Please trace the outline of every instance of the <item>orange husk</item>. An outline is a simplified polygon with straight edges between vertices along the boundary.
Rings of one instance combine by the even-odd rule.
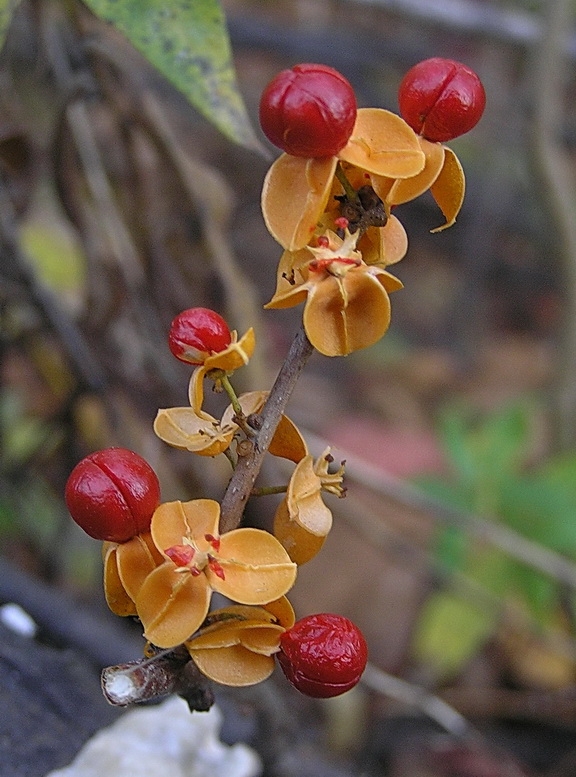
[[[212,626],[202,630],[191,640],[187,644],[187,648],[196,650],[215,649],[225,647],[229,647],[240,644],[254,652],[269,656],[278,650],[279,639],[285,630],[282,626],[261,620],[255,619],[240,621],[227,621],[218,625],[218,629]]]
[[[192,407],[176,407],[174,408],[160,409],[157,414],[153,426],[154,432],[162,441],[173,447],[195,453],[199,455],[212,457],[220,454],[228,449],[238,427],[234,425],[221,425],[216,419],[204,412],[200,416]]]
[[[394,182],[384,199],[387,205],[392,206],[401,204],[417,198],[431,187],[439,176],[444,164],[446,146],[431,142],[419,136],[418,140],[425,156],[425,166],[418,175],[405,179],[399,179]],[[378,194],[378,181],[374,177],[371,183]]]
[[[268,677],[274,665],[271,656],[278,651],[281,635],[294,624],[295,616],[292,608],[285,596],[262,607],[234,605],[212,612],[210,617],[217,620],[201,630],[186,646],[192,658],[201,671],[213,680],[222,684],[239,686],[255,684]]]
[[[351,270],[342,278],[330,276],[319,282],[310,285],[303,317],[304,326],[308,337],[313,346],[321,353],[327,356],[342,356],[374,344],[386,333],[390,322],[391,310],[387,287],[393,290],[402,287],[399,281],[385,271],[375,267],[368,268],[362,266]]]
[[[238,341],[236,331],[232,332],[232,342],[223,350],[210,355],[204,362],[205,370],[218,369],[228,372],[232,372],[246,365],[252,356],[255,348],[255,334],[253,328],[250,328]]]
[[[296,578],[297,568],[277,539],[267,532],[259,529],[243,528],[230,531],[222,535],[218,561],[224,573],[224,580],[207,566],[206,576],[214,590],[241,604],[264,604],[282,596],[292,587]]]
[[[315,470],[312,456],[308,454],[297,466],[291,478],[286,496],[276,511],[274,522],[273,532],[296,564],[301,565],[312,559],[320,550],[332,526],[332,513],[323,502],[321,494],[322,482]]]
[[[169,648],[184,643],[200,627],[208,612],[211,595],[211,590],[205,575],[192,576],[189,572],[177,572],[172,561],[167,561],[149,574],[141,588],[136,601],[136,608],[144,629],[144,637],[158,647]]]
[[[208,499],[198,499],[185,502],[177,501],[162,503],[156,510],[152,518],[150,530],[156,548],[164,555],[167,548],[183,543],[183,538],[193,539],[199,550],[206,552],[211,550],[210,542],[206,540],[205,535],[218,536],[218,526],[220,514],[220,506],[218,502]]]
[[[117,550],[119,546],[115,543],[108,543],[104,555],[104,592],[107,604],[110,609],[114,614],[125,617],[128,616],[135,616],[137,613],[135,604],[126,591],[119,575],[116,557]]]
[[[445,147],[444,163],[441,171],[430,189],[432,195],[446,219],[446,223],[430,231],[439,232],[453,225],[462,206],[465,193],[465,176],[461,165],[455,153],[450,148]]]
[[[118,545],[116,553],[118,572],[123,585],[129,597],[135,601],[141,587],[148,574],[165,560],[162,555],[155,547],[149,532],[137,535],[127,542]]]
[[[230,373],[246,365],[253,354],[255,347],[255,335],[252,327],[240,339],[236,341],[236,332],[232,332],[233,342],[224,350],[208,357],[203,364],[195,369],[190,380],[188,393],[190,405],[199,416],[209,420],[213,418],[202,410],[204,394],[203,381],[207,373],[211,370],[221,370]]]
[[[294,625],[296,619],[294,610],[290,602],[286,596],[283,596],[278,599],[265,604],[264,608],[273,615],[277,622],[286,630],[290,628]]]
[[[364,108],[358,110],[356,123],[348,144],[338,153],[340,159],[370,173],[391,178],[407,178],[417,175],[424,168],[425,158],[416,134],[402,118],[387,110],[375,108]]]
[[[300,566],[308,562],[316,556],[324,544],[327,535],[312,533],[292,519],[287,503],[284,499],[278,507],[275,514],[273,529],[274,534],[286,550],[293,562]]]
[[[394,215],[390,215],[385,227],[369,227],[358,242],[358,248],[361,252],[363,260],[366,264],[384,267],[397,263],[406,255],[408,248],[408,241],[406,232],[402,224]]]
[[[307,245],[313,235],[328,200],[334,174],[338,161],[336,157],[309,159],[282,154],[270,167],[264,181],[262,193],[262,211],[266,225],[270,233],[285,249],[296,250]]]
[[[272,674],[275,664],[273,656],[257,654],[239,644],[234,646],[204,650],[189,649],[192,658],[201,672],[210,679],[221,684],[233,687],[244,687],[256,684],[265,680]]]

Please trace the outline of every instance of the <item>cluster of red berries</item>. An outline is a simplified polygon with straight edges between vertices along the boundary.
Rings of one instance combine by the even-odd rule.
[[[89,455],[79,462],[69,476],[65,491],[65,499],[72,518],[87,534],[96,539],[121,543],[149,529],[152,516],[160,502],[160,484],[152,467],[137,453],[121,447],[112,447]],[[359,629],[345,617],[329,614],[318,614],[301,619],[281,636],[281,650],[277,655],[279,663],[287,678],[299,691],[310,696],[324,698],[339,695],[357,684],[364,670],[367,659],[366,643]],[[213,311],[203,308],[192,308],[181,313],[173,320],[169,335],[169,347],[177,358],[192,364],[201,364],[206,356],[222,351],[231,343],[232,335],[224,319]]]
[[[356,118],[357,105],[353,87],[339,72],[327,66],[315,64],[301,64],[279,73],[266,87],[261,98],[259,114],[262,131],[272,143],[290,155],[305,157],[324,157],[336,155],[346,144],[352,135]],[[479,77],[467,66],[449,59],[431,58],[417,64],[407,72],[400,85],[398,94],[400,113],[413,130],[428,140],[438,142],[450,140],[471,130],[481,118],[485,105],[485,92]]]

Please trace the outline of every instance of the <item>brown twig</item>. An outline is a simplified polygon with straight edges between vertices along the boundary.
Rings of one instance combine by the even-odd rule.
[[[302,371],[313,350],[302,326],[295,337],[286,358],[260,414],[260,427],[256,435],[252,440],[248,454],[241,457],[226,490],[221,505],[220,531],[223,533],[237,527],[241,520],[247,500],[253,488],[272,438]]]
[[[214,702],[214,694],[206,677],[201,674],[186,652],[175,649],[163,652],[150,658],[144,658],[104,669],[101,676],[102,690],[107,701],[116,706],[127,706],[133,703],[154,700],[173,693],[177,693],[188,702],[191,711],[208,711]]]

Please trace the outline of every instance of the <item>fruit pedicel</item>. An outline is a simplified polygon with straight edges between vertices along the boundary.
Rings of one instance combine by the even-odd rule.
[[[247,686],[266,680],[278,662],[287,679],[303,694],[324,699],[346,692],[359,683],[367,661],[367,644],[358,626],[339,614],[319,613],[297,620],[287,596],[302,564],[310,562],[321,549],[334,521],[326,496],[345,497],[344,462],[335,464],[329,448],[314,459],[299,428],[283,413],[298,376],[314,349],[327,357],[342,356],[374,344],[388,330],[391,314],[390,295],[403,285],[389,270],[407,254],[408,240],[396,208],[429,190],[445,219],[435,232],[454,224],[465,194],[464,174],[457,156],[444,143],[470,130],[479,121],[486,101],[480,78],[465,64],[435,57],[411,67],[399,86],[400,116],[384,108],[358,108],[352,86],[340,72],[321,64],[299,64],[278,74],[264,90],[260,105],[260,122],[265,136],[282,151],[267,173],[262,190],[262,211],[267,228],[283,249],[276,275],[276,289],[266,308],[283,308],[304,304],[302,323],[273,388],[236,394],[231,379],[251,359],[256,343],[252,327],[240,337],[216,311],[192,306],[172,319],[167,344],[174,357],[191,366],[187,406],[159,409],[153,431],[166,445],[205,457],[226,456],[233,474],[221,501],[202,498],[162,502],[157,474],[139,454],[123,448],[110,448],[90,454],[73,469],[65,490],[70,515],[90,536],[103,541],[104,589],[109,607],[118,615],[138,618],[146,640],[145,658],[104,671],[103,688],[108,700],[121,705],[175,691],[186,697],[191,709],[208,709],[213,698],[201,690],[210,681],[231,686]],[[269,531],[242,525],[245,503],[251,498],[281,493]],[[294,467],[288,483],[280,487],[259,486],[256,482],[265,454],[282,457]],[[231,402],[218,419],[204,407],[206,381]],[[214,591],[226,598],[224,607],[212,608]]]

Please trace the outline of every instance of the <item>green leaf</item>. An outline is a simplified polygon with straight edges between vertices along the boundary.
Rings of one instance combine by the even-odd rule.
[[[235,72],[224,15],[218,0],[83,0],[96,15],[112,24],[175,86],[184,93],[197,110],[234,142],[255,149],[259,146],[236,83]]]
[[[1,49],[6,39],[6,34],[11,21],[17,6],[20,0],[0,0],[0,49]]]
[[[509,480],[501,498],[501,513],[503,518],[510,527],[532,540],[556,551],[574,556],[576,552],[576,498],[571,485],[564,485],[548,480],[546,476],[536,474]]]
[[[576,453],[570,452],[560,454],[547,461],[540,470],[540,474],[546,478],[548,482],[573,495],[576,500]]]
[[[439,432],[442,444],[458,478],[466,484],[471,485],[475,483],[477,476],[477,464],[472,450],[469,427],[466,413],[458,408],[449,408],[440,416]]]
[[[500,481],[510,474],[516,473],[523,462],[528,441],[529,422],[527,409],[522,405],[511,405],[500,410],[487,418],[480,430],[480,437],[482,450],[483,468],[486,474]]]

